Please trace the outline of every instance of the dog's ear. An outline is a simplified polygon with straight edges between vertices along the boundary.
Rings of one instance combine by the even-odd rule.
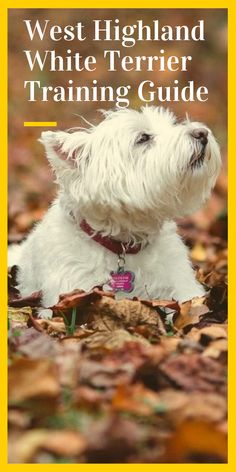
[[[51,165],[55,171],[57,173],[61,171],[75,168],[79,166],[80,157],[88,155],[88,143],[89,133],[85,131],[77,131],[70,133],[62,131],[46,131],[41,133],[41,137],[39,140],[45,147],[48,159]]]

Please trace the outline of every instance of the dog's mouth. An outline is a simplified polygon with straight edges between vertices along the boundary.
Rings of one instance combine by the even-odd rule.
[[[194,170],[201,167],[203,165],[206,153],[206,145],[202,145],[200,150],[195,150],[192,155],[190,159],[189,166],[192,170]]]

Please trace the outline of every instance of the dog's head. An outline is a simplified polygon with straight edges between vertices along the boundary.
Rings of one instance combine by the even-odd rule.
[[[73,204],[73,211],[88,221],[94,228],[116,235],[122,231],[151,231],[166,219],[187,215],[197,210],[207,199],[218,175],[221,163],[219,148],[211,131],[205,125],[187,120],[178,123],[173,113],[161,107],[144,107],[140,111],[124,110],[104,112],[105,118],[99,125],[84,129],[76,129],[69,132],[42,132],[42,140],[46,148],[48,158],[55,172],[65,198]]]

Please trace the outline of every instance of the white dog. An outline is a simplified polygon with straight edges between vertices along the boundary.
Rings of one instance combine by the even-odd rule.
[[[221,163],[219,148],[210,130],[200,123],[187,121],[178,124],[173,113],[160,107],[144,107],[140,111],[128,110],[104,112],[105,118],[98,126],[92,126],[88,129],[78,128],[69,132],[57,131],[42,132],[41,142],[45,145],[48,159],[55,173],[59,189],[59,194],[44,218],[18,248],[18,258],[12,261],[19,265],[19,288],[23,296],[39,290],[43,291],[43,306],[48,307],[56,303],[60,294],[78,288],[88,291],[98,285],[115,290],[118,296],[173,299],[184,301],[204,294],[204,289],[196,280],[188,255],[187,249],[176,232],[174,218],[188,215],[200,208],[209,196],[219,171]]]

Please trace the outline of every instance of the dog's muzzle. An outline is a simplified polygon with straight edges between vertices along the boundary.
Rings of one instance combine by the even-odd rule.
[[[208,130],[205,128],[197,128],[191,131],[191,135],[196,141],[196,149],[192,155],[190,161],[190,165],[191,169],[194,169],[201,166],[203,164],[205,156],[205,152],[208,141]]]

